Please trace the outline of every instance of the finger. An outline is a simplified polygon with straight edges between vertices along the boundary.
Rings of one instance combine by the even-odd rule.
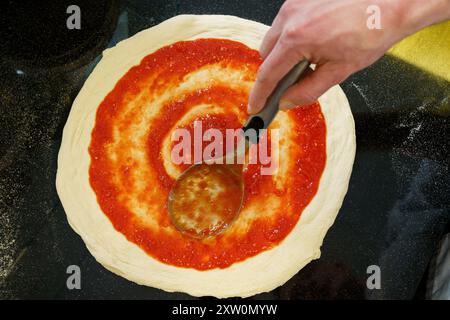
[[[331,87],[345,80],[350,74],[347,69],[330,63],[325,63],[325,64],[318,66],[315,71],[311,72],[302,78],[299,82],[288,89],[280,100],[280,109],[286,110],[298,106],[310,104],[314,102]]]
[[[250,93],[249,99],[248,110],[249,113],[256,113],[260,111],[266,100],[273,90],[278,82],[300,59],[294,50],[290,50],[283,45],[278,41],[274,48],[267,57],[259,68],[255,83]]]
[[[272,50],[277,42],[280,35],[281,30],[274,29],[274,27],[271,27],[266,34],[260,47],[259,51],[262,58],[262,59],[266,59],[269,54]]]
[[[261,56],[264,60],[267,57],[274,47],[278,40],[282,31],[282,26],[280,23],[280,19],[278,15],[274,20],[271,27],[267,32],[263,40],[259,50]]]

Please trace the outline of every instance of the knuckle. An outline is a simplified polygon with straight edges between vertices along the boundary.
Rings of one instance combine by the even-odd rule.
[[[300,34],[300,32],[299,28],[290,26],[292,27],[288,27],[284,30],[283,35],[281,40],[284,46],[291,46],[295,44],[296,41]]]
[[[269,81],[269,77],[266,71],[265,73],[264,70],[260,70],[262,71],[259,71],[257,76],[256,81],[260,86],[265,86]]]
[[[263,84],[269,82],[270,78],[270,72],[269,68],[270,68],[268,61],[265,61],[260,67],[257,73],[256,81]]]

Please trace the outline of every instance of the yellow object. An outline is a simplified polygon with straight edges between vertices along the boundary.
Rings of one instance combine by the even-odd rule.
[[[450,20],[442,23],[428,27],[404,39],[400,42],[390,49],[388,53],[407,62],[425,70],[450,82]]]

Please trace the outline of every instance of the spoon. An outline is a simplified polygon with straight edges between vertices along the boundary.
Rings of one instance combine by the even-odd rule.
[[[241,150],[247,151],[249,143],[258,143],[252,139],[244,139],[245,148],[238,146],[234,152],[224,156],[220,165],[215,161],[207,161],[192,165],[177,178],[169,194],[168,201],[168,208],[170,219],[177,229],[186,235],[196,238],[203,238],[217,235],[225,230],[237,217],[241,208],[243,200],[244,188],[242,173],[243,164],[235,164],[235,161],[226,161],[230,157],[235,160]],[[279,110],[279,103],[282,96],[287,89],[298,81],[309,65],[309,61],[303,60],[292,68],[279,82],[260,112],[250,116],[243,129],[244,132],[250,129],[255,129],[258,139],[261,129],[266,129],[274,119]]]

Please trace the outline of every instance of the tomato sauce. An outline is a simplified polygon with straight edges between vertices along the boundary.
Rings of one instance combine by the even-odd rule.
[[[103,213],[109,218],[115,229],[155,259],[174,266],[204,270],[227,267],[277,245],[289,234],[298,221],[302,212],[316,194],[326,160],[326,128],[325,121],[318,103],[287,111],[292,128],[291,132],[289,154],[280,154],[280,159],[286,158],[289,164],[282,179],[282,186],[277,184],[274,177],[260,174],[261,164],[247,165],[243,173],[244,197],[240,215],[227,230],[215,237],[200,239],[195,239],[178,232],[168,216],[167,199],[176,179],[164,163],[163,150],[164,142],[175,127],[187,127],[178,122],[196,106],[203,105],[220,106],[222,112],[210,114],[207,109],[194,117],[203,122],[203,129],[216,128],[224,131],[228,128],[241,128],[247,116],[246,109],[249,87],[236,82],[226,84],[219,77],[214,81],[206,81],[192,90],[183,91],[180,95],[162,99],[167,90],[174,90],[187,81],[190,75],[203,68],[216,67],[241,74],[240,81],[251,83],[255,78],[261,59],[258,52],[238,42],[220,39],[199,39],[192,41],[178,42],[162,48],[147,56],[138,65],[131,68],[119,81],[98,107],[89,150],[91,159],[89,179]],[[182,173],[189,165],[173,166]],[[268,210],[260,204],[272,205]],[[154,110],[152,117],[146,114]],[[160,110],[153,109],[159,104]]]

